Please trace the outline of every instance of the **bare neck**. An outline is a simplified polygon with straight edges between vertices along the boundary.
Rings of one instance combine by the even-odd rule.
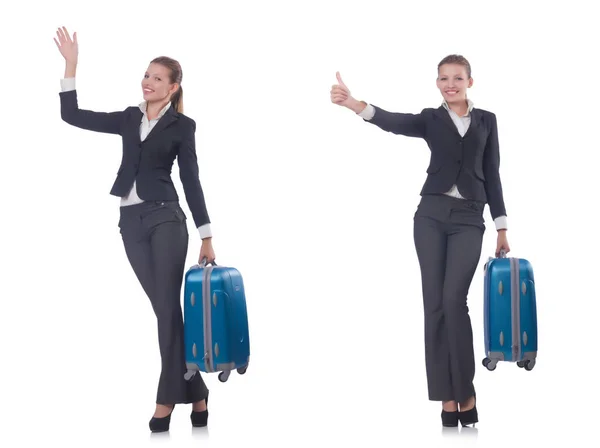
[[[460,117],[465,116],[468,112],[468,102],[466,99],[453,103],[448,103],[449,108],[454,112]]]
[[[160,112],[168,103],[168,101],[164,101],[166,102],[152,102],[147,104],[146,113],[148,117],[149,120],[153,120],[153,119],[157,118]]]

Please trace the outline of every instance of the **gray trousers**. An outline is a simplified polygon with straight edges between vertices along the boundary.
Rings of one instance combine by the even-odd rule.
[[[424,195],[414,216],[414,240],[421,271],[424,312],[425,344],[425,357],[429,399],[433,401],[465,401],[475,393],[473,383],[475,368],[472,328],[467,305],[467,295],[480,259],[483,237],[485,230],[483,214],[484,203],[454,198],[444,195]]]
[[[183,320],[181,301],[181,293],[189,238],[185,214],[176,201],[150,201],[135,205],[121,207],[119,225],[127,257],[142,287],[149,299],[157,319],[159,344],[161,360],[161,369],[156,400],[158,404],[170,405],[180,403],[191,403],[208,398],[208,390],[200,374],[196,374],[189,382],[184,377],[186,371]]]

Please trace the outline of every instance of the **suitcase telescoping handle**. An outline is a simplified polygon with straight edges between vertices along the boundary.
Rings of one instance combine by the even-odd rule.
[[[502,250],[501,248],[499,258],[506,258],[506,252],[503,248]]]

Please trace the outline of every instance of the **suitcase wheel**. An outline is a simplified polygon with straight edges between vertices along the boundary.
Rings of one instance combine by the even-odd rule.
[[[220,373],[219,373],[218,377],[219,381],[225,383],[229,378],[231,371],[224,371]],[[237,369],[237,373],[241,375],[243,375],[246,373],[247,369],[247,365]]]
[[[486,357],[487,358],[484,358],[482,362],[483,366],[487,368],[490,372],[491,371],[495,370],[497,363],[497,361],[496,360],[492,360]]]
[[[220,382],[225,383],[228,379],[230,375],[230,371],[224,371],[220,373],[219,372],[218,378]]]
[[[519,368],[525,368],[525,370],[530,371],[534,368],[535,364],[535,360],[526,360],[522,361],[518,361],[517,364]]]

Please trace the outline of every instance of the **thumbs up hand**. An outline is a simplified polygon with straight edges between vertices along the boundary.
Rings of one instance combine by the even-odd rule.
[[[358,101],[352,97],[349,89],[343,81],[339,72],[336,72],[336,76],[338,84],[333,85],[330,92],[331,98],[332,103],[345,107],[358,113],[367,105]]]
[[[338,83],[332,86],[331,93],[331,101],[335,104],[347,107],[348,101],[351,97],[350,91],[343,81],[342,81],[340,73],[336,71],[336,76]]]

